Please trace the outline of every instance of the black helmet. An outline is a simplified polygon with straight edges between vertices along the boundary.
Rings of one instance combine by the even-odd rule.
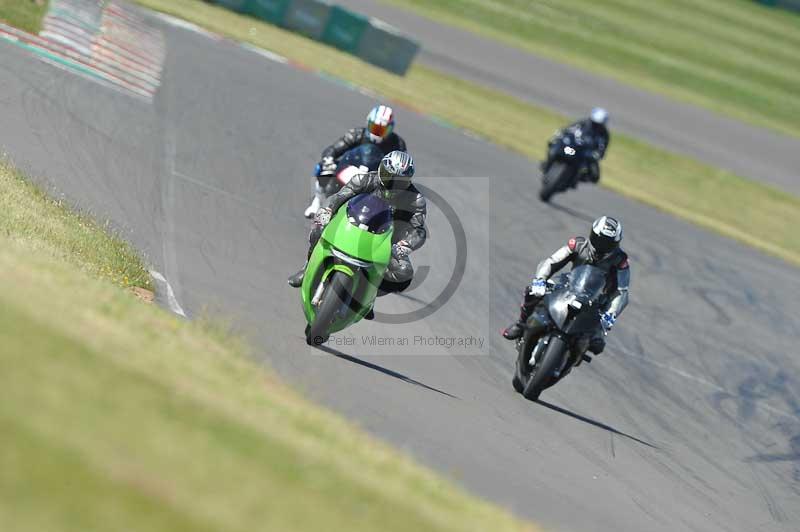
[[[405,152],[396,150],[391,152],[384,157],[381,162],[378,169],[378,176],[385,187],[395,189],[402,189],[407,188],[410,183],[415,171],[413,159],[410,154]]]
[[[593,221],[590,237],[590,242],[595,251],[602,257],[618,248],[622,239],[622,226],[620,222],[614,218],[607,216],[603,216]]]

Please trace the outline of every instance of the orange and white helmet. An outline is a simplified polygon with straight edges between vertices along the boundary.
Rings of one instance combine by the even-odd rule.
[[[367,124],[366,131],[373,143],[378,143],[386,139],[392,132],[395,124],[393,110],[390,106],[378,105],[371,110],[367,117]]]

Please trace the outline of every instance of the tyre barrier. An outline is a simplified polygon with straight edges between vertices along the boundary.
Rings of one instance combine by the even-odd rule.
[[[338,48],[367,62],[401,76],[406,74],[419,50],[419,44],[382,21],[355,13],[325,0],[211,0],[214,4],[270,23]]]
[[[800,0],[754,0],[757,2],[766,6],[779,8],[800,13]]]

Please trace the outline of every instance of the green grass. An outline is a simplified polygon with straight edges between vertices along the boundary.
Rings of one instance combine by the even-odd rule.
[[[197,0],[137,0],[140,4],[181,17],[214,31],[270,50],[375,91],[396,102],[401,102],[422,112],[436,116],[532,158],[542,157],[547,137],[567,122],[567,118],[498,92],[448,76],[419,65],[413,65],[406,77],[399,77],[366,64],[351,56],[287,31]],[[603,185],[616,191],[800,265],[800,234],[794,228],[800,226],[800,198],[681,156],[673,154],[615,132],[612,148],[604,165]],[[413,152],[414,138],[408,139]],[[537,174],[532,163],[531,174]],[[402,132],[402,114],[399,119]]]
[[[28,32],[38,34],[41,29],[42,20],[47,10],[48,0],[0,0],[0,21]]]
[[[75,213],[65,208],[61,201],[51,199],[39,188],[26,179],[6,161],[0,160],[0,236],[32,248],[45,250],[55,255],[59,261],[81,269],[92,276],[105,278],[120,286],[127,288],[139,287],[149,289],[151,281],[148,271],[135,251],[122,239],[107,234],[108,226],[101,226],[89,216]]]
[[[323,530],[534,530],[501,510],[468,495],[329,412],[308,403],[251,360],[243,343],[220,334],[219,328],[179,319],[153,305],[144,304],[120,286],[120,279],[136,258],[100,227],[50,201],[6,164],[0,166],[0,213],[13,212],[0,218],[0,473],[0,530],[19,532],[139,530],[174,532],[188,531]],[[85,254],[81,244],[91,242],[97,249]]]
[[[459,26],[550,58],[618,79],[623,82],[708,108],[748,122],[800,137],[800,17],[793,13],[764,7],[750,0],[573,0],[567,3],[558,0],[382,0],[415,10],[435,20]]]

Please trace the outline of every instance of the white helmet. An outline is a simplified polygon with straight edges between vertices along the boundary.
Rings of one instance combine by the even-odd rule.
[[[595,250],[600,256],[604,256],[619,247],[623,235],[622,224],[616,219],[609,216],[602,216],[593,222],[590,237],[590,243]]]
[[[608,112],[604,108],[596,107],[591,110],[590,118],[593,123],[601,125],[605,125],[608,120]]]

